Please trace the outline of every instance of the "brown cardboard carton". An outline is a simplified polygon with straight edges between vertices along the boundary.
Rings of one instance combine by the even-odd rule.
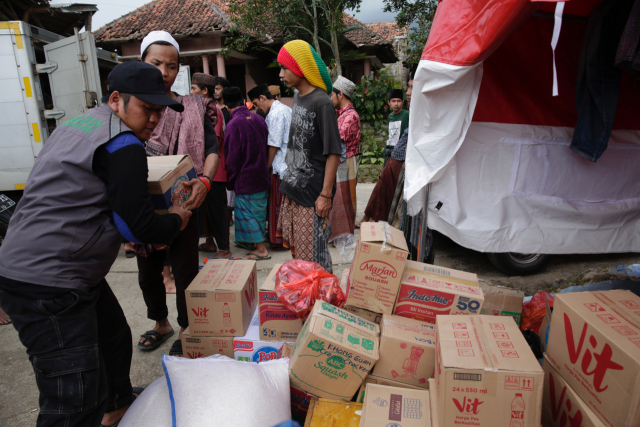
[[[391,314],[398,291],[400,280],[408,254],[408,248],[402,231],[394,228],[385,223],[362,223],[360,233],[349,275],[347,292],[345,305],[362,308],[377,313]]]
[[[568,426],[591,427],[605,427],[605,425],[567,383],[551,365],[546,357],[542,368],[545,374],[543,398],[542,413],[542,425],[545,427],[563,427]]]
[[[379,324],[382,318],[382,315],[362,308],[346,305],[342,307],[342,309],[351,312],[357,316],[374,323]],[[348,285],[349,269],[345,269],[341,277],[340,282],[340,287],[346,295]]]
[[[302,320],[293,312],[286,307],[278,298],[275,292],[275,284],[276,274],[283,264],[277,264],[272,270],[266,280],[261,286],[259,290],[259,303],[260,335],[262,340],[267,341],[295,341],[302,326]]]
[[[484,300],[482,305],[481,314],[499,316],[512,316],[519,326],[522,314],[522,308],[524,296],[523,292],[519,290],[501,286],[488,285],[481,282],[479,284],[484,294]]]
[[[430,399],[428,390],[416,390],[369,383],[367,384],[360,423],[359,427],[399,426],[406,427],[431,427]]]
[[[437,398],[437,394],[434,390],[436,389],[435,383],[435,379],[430,379],[428,380],[430,391],[430,399],[431,421],[431,427],[439,427],[438,405]]]
[[[385,314],[382,319],[380,345],[380,357],[374,368],[373,373],[377,376],[393,379],[397,381],[428,389],[427,379],[433,376],[435,365],[436,339],[436,330],[435,325],[399,316]]]
[[[292,386],[320,397],[346,400],[350,401],[378,359],[378,344],[379,326],[318,299],[295,344],[290,360],[289,374]]]
[[[304,391],[290,385],[290,391],[292,414],[294,419],[304,420],[306,417],[309,410],[310,403],[312,399],[318,399],[318,397],[310,394]]]
[[[217,354],[224,355],[233,359],[234,358],[233,337],[221,337],[199,336],[193,336],[188,327],[183,333],[181,339],[184,353],[184,357],[192,359],[211,356]]]
[[[441,427],[451,427],[468,425],[482,427],[540,427],[544,373],[515,322],[511,317],[454,315],[437,317],[437,357],[435,374],[436,388],[429,390],[438,394],[439,410],[439,423]]]
[[[291,356],[293,349],[293,344],[291,343],[287,343],[285,342],[280,349],[277,354],[277,359],[285,358],[289,358]]]
[[[436,315],[479,314],[484,300],[482,291],[478,284],[478,277],[474,274],[407,260],[393,314],[435,324]]]
[[[381,377],[376,376],[372,374],[368,375],[358,391],[356,402],[362,403],[364,399],[366,389],[366,385],[370,383],[402,388],[406,388],[418,390],[424,390],[424,387],[418,387],[403,383],[393,380]]]
[[[151,196],[152,203],[156,212],[160,214],[166,214],[169,208],[172,204],[172,197],[175,193],[179,200],[178,204],[181,206],[187,200],[191,193],[190,189],[183,186],[181,184],[197,177],[193,163],[189,155],[177,155],[175,156],[159,156],[147,158],[148,166],[148,185]]]
[[[554,301],[554,310],[547,350],[548,360],[569,385],[585,402],[607,426],[624,427],[640,426],[640,326],[640,298],[630,291],[612,290],[613,291],[584,292],[557,294]]]
[[[244,336],[247,332],[253,313],[257,307],[256,262],[249,260],[210,260],[203,267],[185,292],[190,328],[192,336]]]

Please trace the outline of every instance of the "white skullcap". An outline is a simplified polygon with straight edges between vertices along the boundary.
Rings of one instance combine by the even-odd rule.
[[[167,42],[175,47],[179,55],[180,51],[179,46],[175,39],[169,33],[165,31],[152,31],[142,40],[140,53],[141,57],[148,46],[156,42],[161,41]]]
[[[341,92],[346,96],[350,98],[355,90],[355,84],[351,81],[340,75],[333,84],[333,88]]]

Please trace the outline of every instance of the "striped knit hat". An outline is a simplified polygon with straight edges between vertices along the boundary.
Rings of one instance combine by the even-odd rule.
[[[307,79],[313,86],[321,88],[329,95],[332,91],[332,83],[325,64],[313,48],[306,42],[302,40],[294,40],[285,44],[281,49],[276,60],[289,69],[296,75]]]

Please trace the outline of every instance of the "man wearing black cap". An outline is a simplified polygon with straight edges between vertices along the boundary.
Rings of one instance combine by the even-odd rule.
[[[111,426],[119,421],[134,398],[129,376],[132,353],[132,336],[124,314],[105,278],[117,256],[122,237],[147,243],[165,243],[171,241],[188,222],[190,212],[176,206],[170,207],[168,216],[155,214],[148,189],[146,153],[141,140],[147,140],[157,124],[163,105],[181,111],[183,106],[166,96],[161,72],[151,65],[133,61],[116,66],[109,76],[109,92],[102,105],[64,123],[53,132],[36,160],[0,251],[0,300],[9,314],[32,363],[40,395],[40,407],[37,426]]]
[[[408,128],[409,122],[409,112],[402,109],[404,102],[403,91],[400,89],[393,89],[389,92],[388,103],[392,110],[388,117],[389,135],[384,152],[384,164],[386,164],[395,146],[404,132]]]

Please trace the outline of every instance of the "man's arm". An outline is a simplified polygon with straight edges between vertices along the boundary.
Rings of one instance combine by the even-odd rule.
[[[316,212],[319,217],[323,218],[329,215],[332,205],[333,186],[335,181],[338,166],[340,163],[340,155],[336,154],[330,154],[327,158],[325,169],[323,188],[320,195],[316,201],[315,206]]]
[[[273,161],[276,155],[279,148],[271,146],[269,146],[268,155],[268,168],[271,168],[272,166]]]

